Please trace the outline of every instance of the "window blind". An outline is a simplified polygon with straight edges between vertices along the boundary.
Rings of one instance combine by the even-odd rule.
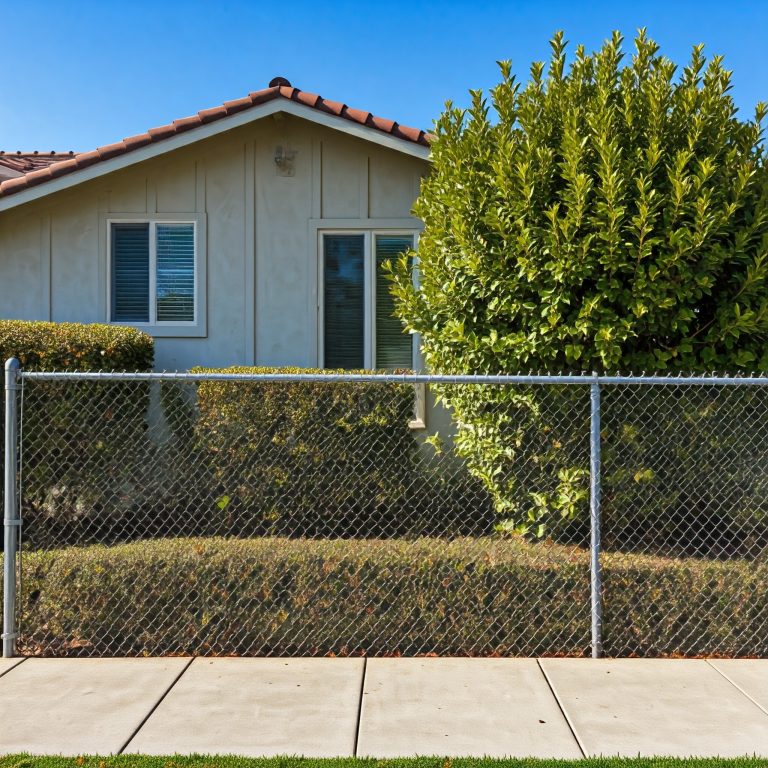
[[[121,322],[149,322],[149,223],[117,223],[112,225],[112,295],[111,320]]]
[[[401,253],[413,248],[413,237],[398,235],[375,236],[376,293],[375,318],[376,357],[375,367],[381,369],[392,369],[411,368],[413,364],[413,348],[411,335],[405,332],[402,322],[395,314],[394,299],[390,291],[391,284],[383,270],[384,261],[396,259]]]
[[[190,224],[158,224],[156,226],[156,307],[157,321],[194,321],[194,226]]]
[[[364,277],[365,239],[363,234],[345,235],[328,234],[323,236],[324,254],[324,345],[325,367],[351,369],[364,367],[364,308]]]

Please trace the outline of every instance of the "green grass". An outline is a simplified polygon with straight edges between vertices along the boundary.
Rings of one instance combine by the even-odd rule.
[[[125,755],[114,757],[37,757],[25,755],[0,756],[0,768],[679,768],[766,768],[768,760],[756,758],[719,759],[635,758],[594,758],[578,760],[499,759],[455,759],[428,757],[381,760],[356,758],[316,759],[293,757],[263,758],[247,758],[228,756],[176,756],[156,757]]]

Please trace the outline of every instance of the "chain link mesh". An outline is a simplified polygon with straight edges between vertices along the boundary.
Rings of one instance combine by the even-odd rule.
[[[148,380],[123,376],[112,379],[23,379],[22,487],[23,543],[19,650],[31,655],[587,655],[590,649],[589,486],[589,384],[430,384],[430,403],[437,396],[448,402],[431,406],[427,430],[413,429],[414,385],[396,382],[296,380]],[[602,387],[603,644],[607,655],[767,655],[768,630],[768,456],[762,440],[768,421],[768,388],[626,384]]]
[[[612,656],[653,655],[768,656],[768,386],[626,385],[604,387],[602,400],[603,422],[602,510],[605,631],[605,651]]]

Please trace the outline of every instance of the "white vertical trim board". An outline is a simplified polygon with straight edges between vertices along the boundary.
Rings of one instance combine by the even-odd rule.
[[[359,160],[359,217],[361,220],[366,219],[370,216],[370,207],[369,203],[370,185],[369,179],[370,171],[370,159],[367,152],[361,152]]]
[[[310,258],[314,260],[316,267],[316,302],[317,306],[316,319],[316,368],[323,368],[325,355],[324,340],[324,252],[322,238],[324,231],[316,229],[313,237],[308,238],[311,245],[314,241],[314,246],[310,245],[311,253]]]
[[[148,215],[153,216],[157,213],[157,189],[155,181],[152,177],[147,177],[146,182],[146,209]]]
[[[255,188],[256,182],[256,141],[249,141],[245,144],[244,153],[244,194],[245,208],[244,225],[245,229],[244,234],[245,251],[244,256],[244,301],[245,311],[244,315],[245,365],[255,365],[256,358],[256,274],[257,270],[256,259],[256,237],[257,217]]]
[[[44,320],[52,320],[52,282],[51,245],[52,229],[51,216],[50,211],[42,214],[40,222],[40,266],[41,288],[41,307]]]
[[[195,163],[195,211],[201,214],[206,212],[206,195],[207,173],[206,165],[204,160],[197,160]]]
[[[109,296],[111,289],[109,273],[110,247],[108,240],[110,235],[107,222],[111,205],[111,193],[107,192],[105,196],[98,198],[98,262],[97,266],[99,283],[98,300],[98,317],[108,323],[109,313]]]
[[[321,138],[313,136],[311,144],[311,217],[317,219],[322,218],[322,151],[323,147]]]
[[[372,268],[373,257],[373,233],[367,230],[364,234],[364,305],[363,309],[364,315],[364,368],[371,370],[374,366],[375,356],[375,331],[374,327],[375,311],[375,268]]]

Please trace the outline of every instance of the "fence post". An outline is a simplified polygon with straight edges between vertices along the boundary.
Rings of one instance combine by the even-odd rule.
[[[602,622],[602,583],[600,558],[601,540],[601,439],[600,435],[601,423],[601,391],[598,377],[596,373],[591,387],[590,430],[590,579],[591,601],[591,646],[593,658],[600,658],[603,653]]]
[[[21,524],[17,499],[18,440],[17,403],[17,392],[20,388],[19,380],[20,362],[12,357],[5,363],[5,428],[4,459],[4,579],[2,644],[4,658],[15,657],[17,632],[16,623],[16,560],[19,528]]]

